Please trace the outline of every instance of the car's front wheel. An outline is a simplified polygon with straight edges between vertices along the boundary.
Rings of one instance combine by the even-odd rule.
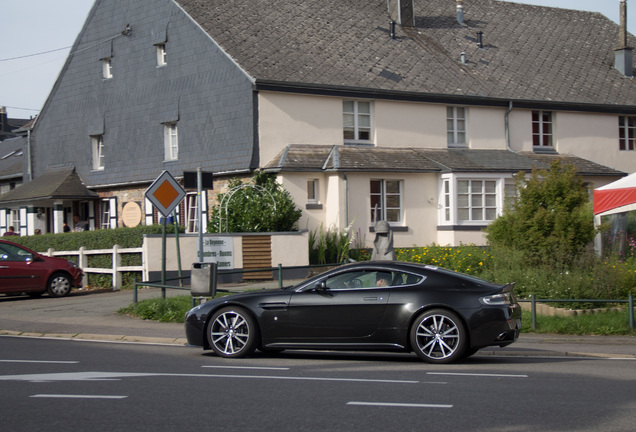
[[[431,363],[450,363],[462,358],[467,345],[467,335],[461,320],[457,315],[449,311],[441,309],[435,309],[424,313],[415,320],[410,332],[410,339],[412,348],[421,360]]]
[[[47,290],[48,294],[52,297],[63,297],[69,295],[72,287],[72,283],[70,277],[60,273],[52,275],[48,282],[47,286]]]
[[[234,358],[247,356],[253,353],[257,345],[258,331],[256,324],[252,317],[243,308],[235,307],[226,307],[214,313],[209,323],[208,328],[207,335],[210,346],[217,355],[228,358]]]

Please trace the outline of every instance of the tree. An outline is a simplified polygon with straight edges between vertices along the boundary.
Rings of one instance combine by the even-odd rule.
[[[593,216],[587,188],[576,174],[576,170],[574,166],[555,161],[548,170],[533,170],[528,179],[523,172],[518,175],[516,181],[516,197],[507,205],[503,215],[498,218],[486,229],[488,242],[491,246],[515,249],[522,253],[526,262],[532,265],[547,264],[552,266],[563,265],[568,266],[590,244],[594,236]]]
[[[275,175],[258,172],[252,178],[252,182],[244,183],[239,179],[232,179],[229,183],[229,189],[227,193],[218,195],[219,204],[213,207],[211,220],[208,225],[208,232],[277,232],[298,230],[297,224],[302,214],[301,210],[296,207],[290,194],[276,180]]]

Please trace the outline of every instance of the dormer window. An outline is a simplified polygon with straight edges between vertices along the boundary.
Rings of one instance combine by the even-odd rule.
[[[164,161],[173,161],[178,160],[178,137],[177,122],[171,122],[169,123],[164,123]]]
[[[158,67],[165,66],[167,63],[166,51],[166,47],[165,43],[155,44],[156,52],[156,57],[157,65]]]
[[[112,63],[111,58],[104,58],[101,60],[102,64],[102,73],[103,79],[110,79],[113,77],[112,72]]]
[[[91,135],[92,153],[92,166],[93,170],[104,170],[104,148],[103,135]]]

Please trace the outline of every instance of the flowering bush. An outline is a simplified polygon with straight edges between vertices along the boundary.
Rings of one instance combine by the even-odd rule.
[[[473,245],[454,247],[431,245],[433,246],[396,249],[396,259],[400,261],[416,262],[428,265],[433,265],[460,272],[473,275],[480,275],[489,264],[492,258],[487,249]]]

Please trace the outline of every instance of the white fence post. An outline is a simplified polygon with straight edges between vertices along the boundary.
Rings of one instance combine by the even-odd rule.
[[[119,253],[120,245],[114,245],[112,255],[112,284],[113,290],[117,291],[121,289],[122,285],[122,276],[120,271],[118,270],[121,265],[121,257]]]
[[[78,266],[83,269],[88,266],[88,259],[86,255],[85,254],[85,247],[81,246],[79,250],[78,259]],[[82,279],[82,287],[86,287],[88,283],[88,274],[85,272]]]

